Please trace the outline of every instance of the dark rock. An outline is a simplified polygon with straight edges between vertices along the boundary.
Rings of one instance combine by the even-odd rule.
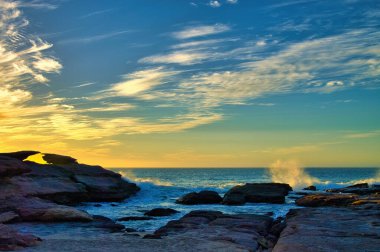
[[[315,191],[318,189],[314,186],[313,185],[309,186],[305,188],[302,189],[304,190]]]
[[[41,152],[35,151],[17,151],[19,152],[2,153],[0,153],[0,156],[4,156],[17,159],[21,161],[22,161],[30,156],[40,153]]]
[[[110,205],[114,207],[119,205],[112,203]]]
[[[169,216],[175,214],[180,212],[170,208],[156,208],[144,213],[144,215],[149,216]]]
[[[99,204],[95,204],[94,207],[101,207],[103,205]]]
[[[274,203],[281,204],[285,202],[285,197],[292,188],[288,184],[276,183],[247,183],[247,184],[231,188],[224,196],[223,200],[223,204],[230,205],[241,205],[247,202],[258,203],[263,202],[270,203]]]
[[[21,249],[23,248],[37,245],[41,240],[41,239],[35,236],[26,234],[21,234],[19,233],[15,230],[5,225],[1,224],[0,225],[0,251],[8,251]]]
[[[69,165],[78,164],[76,159],[69,156],[60,155],[56,154],[43,154],[43,157],[42,157],[47,163],[57,165]]]
[[[21,161],[17,159],[10,157],[4,156],[0,156],[0,177],[7,177],[19,175],[26,173],[31,171],[30,168]]]
[[[217,192],[204,190],[206,191],[195,192],[189,193],[185,195],[178,199],[177,199],[176,203],[188,205],[203,204],[214,204],[221,203],[222,199],[222,198]]]
[[[118,221],[137,221],[150,220],[154,219],[152,217],[140,216],[126,216],[128,217],[123,217],[118,219]]]
[[[162,239],[162,237],[160,235],[156,234],[147,234],[143,236],[143,239]]]

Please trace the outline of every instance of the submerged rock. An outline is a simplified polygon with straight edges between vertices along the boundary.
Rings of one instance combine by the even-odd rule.
[[[118,221],[137,221],[150,220],[154,219],[152,217],[142,216],[126,216],[128,217],[123,217],[118,219]]]
[[[196,192],[192,192],[185,195],[176,200],[176,203],[181,204],[187,205],[206,204],[214,204],[221,203],[223,199],[217,192],[213,191],[203,190],[205,191]]]
[[[247,203],[245,202],[260,203],[260,202],[281,204],[285,202],[285,197],[292,188],[288,184],[276,183],[246,183],[248,184],[236,186],[230,189],[224,196],[223,200],[223,204],[230,205],[241,205]]]
[[[26,234],[21,234],[12,228],[2,224],[0,224],[0,251],[8,251],[21,249],[23,248],[37,245],[41,240],[41,239],[35,236]]]
[[[144,213],[144,215],[149,216],[157,216],[155,217],[162,216],[169,216],[180,212],[170,208],[156,208]]]

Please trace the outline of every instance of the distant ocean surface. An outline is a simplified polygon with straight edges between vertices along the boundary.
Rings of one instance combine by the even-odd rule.
[[[283,216],[287,213],[289,209],[298,207],[294,204],[294,198],[288,197],[285,204],[279,204],[253,203],[242,206],[204,205],[187,206],[183,205],[175,204],[175,200],[186,193],[203,190],[214,190],[223,195],[229,189],[234,186],[239,184],[259,182],[272,182],[272,175],[268,169],[260,168],[225,168],[219,169],[215,168],[199,169],[184,168],[178,169],[173,168],[163,169],[126,169],[116,168],[112,170],[121,174],[128,180],[136,183],[140,186],[141,190],[137,195],[113,206],[109,203],[101,203],[102,206],[97,206],[93,203],[86,203],[79,208],[87,211],[91,214],[103,215],[116,220],[121,217],[130,216],[143,216],[144,211],[159,207],[169,207],[181,212],[169,217],[159,217],[153,220],[145,221],[136,221],[122,222],[126,227],[135,228],[141,231],[152,231],[164,225],[170,220],[179,218],[190,211],[199,209],[218,210],[227,213],[245,213],[266,214],[269,212],[274,212],[274,217]],[[336,188],[362,182],[376,183],[380,183],[379,169],[375,168],[309,168],[302,171],[304,175],[318,182],[313,184],[319,189]],[[302,179],[295,189],[300,189],[308,184],[302,185]],[[289,181],[294,174],[284,174],[282,176],[289,176]]]

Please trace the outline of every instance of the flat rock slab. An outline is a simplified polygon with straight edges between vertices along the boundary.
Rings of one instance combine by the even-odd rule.
[[[282,232],[278,241],[272,252],[284,252],[293,251],[314,252],[337,251],[353,252],[362,251],[379,251],[380,245],[380,209],[378,205],[352,208],[342,208],[326,207],[297,209],[289,212],[286,220],[287,226]]]
[[[263,241],[267,243],[266,246],[273,247],[269,244],[273,244],[276,238],[269,233],[273,223],[272,217],[250,214],[241,214],[234,215],[224,214],[218,211],[202,211],[193,211],[178,220],[168,222],[167,225],[157,230],[154,234],[164,237],[169,237],[173,239],[177,239],[195,237],[200,240],[205,244],[216,241],[227,244],[231,249],[234,245],[236,250],[230,250],[233,251],[243,250],[250,251],[256,251],[262,248]]]

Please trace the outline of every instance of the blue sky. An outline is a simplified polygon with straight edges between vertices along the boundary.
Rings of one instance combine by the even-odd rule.
[[[361,0],[315,1],[311,0],[275,1],[222,0],[218,1],[85,1],[62,0],[52,1],[17,1],[0,0],[1,27],[0,60],[0,102],[5,105],[0,110],[0,135],[4,140],[3,151],[25,148],[67,153],[89,162],[96,162],[109,166],[154,167],[265,166],[279,159],[294,159],[307,166],[380,166],[380,134],[380,81],[380,2]]]

